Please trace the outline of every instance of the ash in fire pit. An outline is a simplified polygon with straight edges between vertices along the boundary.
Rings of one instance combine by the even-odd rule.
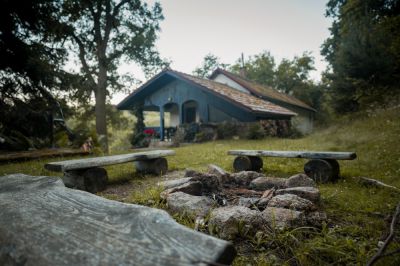
[[[326,214],[319,210],[320,191],[316,188],[315,182],[304,174],[298,174],[288,178],[268,177],[261,173],[250,171],[229,174],[218,166],[210,165],[208,173],[202,173],[191,170],[187,170],[184,178],[165,181],[160,184],[166,189],[161,193],[161,197],[166,200],[170,212],[197,216],[200,220],[209,214],[208,227],[212,229],[222,238],[230,240],[245,232],[250,233],[275,229],[279,230],[307,225],[319,227],[326,218]]]

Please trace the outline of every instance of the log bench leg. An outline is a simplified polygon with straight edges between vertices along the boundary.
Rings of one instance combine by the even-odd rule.
[[[255,156],[238,156],[234,159],[233,166],[233,167],[236,172],[245,171],[259,171],[262,169],[263,165],[263,161],[261,157]]]
[[[107,171],[103,168],[95,167],[97,168],[91,168],[79,170],[65,171],[62,180],[67,187],[87,191],[93,193],[104,190],[107,186],[108,178]]]
[[[166,158],[159,158],[155,159],[147,160],[134,161],[137,172],[145,174],[151,174],[160,175],[165,174],[168,170],[168,163]]]
[[[339,163],[336,160],[332,159],[315,159],[308,161],[304,166],[304,171],[306,175],[307,175],[316,181],[316,182],[325,183],[338,179],[340,171]]]

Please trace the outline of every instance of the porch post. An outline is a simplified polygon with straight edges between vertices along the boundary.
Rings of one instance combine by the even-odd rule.
[[[164,139],[164,106],[160,106],[160,140],[163,141]]]

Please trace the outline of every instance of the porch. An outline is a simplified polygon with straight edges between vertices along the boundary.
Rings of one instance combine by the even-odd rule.
[[[145,129],[154,131],[155,135],[159,137],[160,140],[165,141],[165,140],[170,141],[172,137],[176,131],[179,125],[186,124],[197,123],[208,119],[200,119],[199,105],[198,102],[193,100],[189,100],[182,103],[181,104],[173,102],[170,102],[160,106],[154,105],[145,105],[143,109],[145,117]]]

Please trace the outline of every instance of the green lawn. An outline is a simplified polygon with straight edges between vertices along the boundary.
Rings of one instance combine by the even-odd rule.
[[[176,156],[169,157],[169,165],[171,170],[190,168],[198,170],[206,170],[207,164],[214,163],[231,172],[233,158],[225,153],[231,149],[309,150],[348,151],[355,151],[359,157],[353,161],[340,161],[342,179],[334,184],[319,185],[322,195],[322,206],[328,214],[329,221],[326,227],[317,230],[307,229],[259,237],[251,236],[237,244],[239,255],[234,264],[240,265],[248,263],[256,265],[267,265],[274,262],[278,264],[324,265],[329,264],[364,264],[376,251],[378,242],[387,225],[385,218],[392,213],[400,199],[400,193],[387,189],[364,187],[358,182],[357,177],[363,176],[377,179],[394,186],[400,187],[400,166],[399,145],[400,128],[399,107],[386,110],[373,112],[368,115],[358,114],[342,118],[332,126],[318,130],[312,135],[299,139],[287,139],[269,138],[262,140],[224,140],[175,148]],[[132,163],[108,167],[111,186],[132,186],[129,197],[122,199],[125,201],[144,204],[157,207],[164,207],[158,200],[157,190],[152,186],[160,177],[142,177],[135,174]],[[270,176],[288,177],[302,171],[305,160],[299,159],[265,158],[263,171]],[[55,158],[18,163],[0,164],[0,175],[15,173],[22,173],[34,175],[56,175],[43,169],[43,165],[48,161],[63,160]],[[400,264],[400,256],[388,258],[381,265]],[[99,194],[106,197],[122,200],[118,195]],[[390,249],[399,248],[399,242],[395,242]],[[185,223],[184,218],[178,221]]]

